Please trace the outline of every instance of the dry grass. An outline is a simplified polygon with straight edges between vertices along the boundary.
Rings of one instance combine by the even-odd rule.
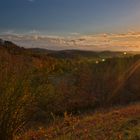
[[[48,140],[139,140],[140,138],[140,104],[136,104],[134,105],[130,105],[126,107],[119,108],[113,109],[107,112],[98,112],[93,114],[81,116],[77,116],[75,117],[66,113],[64,115],[64,120],[54,122],[49,128],[47,128],[39,127],[39,129],[35,131],[31,130],[26,133],[21,137],[25,140],[29,140],[33,137],[33,140],[43,140],[41,139]]]

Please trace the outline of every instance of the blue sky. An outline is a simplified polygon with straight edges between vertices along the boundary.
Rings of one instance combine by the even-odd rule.
[[[0,32],[6,32],[11,31],[21,33],[27,33],[35,30],[40,32],[43,34],[52,34],[67,35],[71,33],[91,34],[98,33],[118,33],[127,32],[131,30],[138,31],[140,26],[140,0],[0,0]]]
[[[23,47],[37,47],[49,49],[71,49],[102,50],[125,51],[140,51],[140,0],[0,0],[0,38],[12,41]]]

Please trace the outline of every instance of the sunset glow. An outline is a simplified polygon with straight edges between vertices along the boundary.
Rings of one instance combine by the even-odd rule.
[[[26,47],[36,47],[56,50],[69,49],[96,50],[103,51],[101,50],[124,51],[140,51],[140,32],[139,28],[140,22],[140,15],[139,13],[140,1],[136,0],[112,0],[108,1],[100,0],[102,1],[96,0],[93,1],[89,0],[68,0],[70,1],[62,0],[23,0],[1,0],[0,9],[0,15],[1,19],[0,26],[0,38],[7,39],[13,41],[19,45]]]

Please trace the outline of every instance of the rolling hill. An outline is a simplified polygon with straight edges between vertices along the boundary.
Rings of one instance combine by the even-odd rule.
[[[0,109],[1,110],[0,117],[0,138],[3,140],[13,140],[16,138],[27,140],[24,138],[37,140],[44,136],[50,139],[52,138],[57,139],[77,139],[80,134],[80,139],[102,139],[110,139],[119,138],[123,140],[124,138],[131,139],[131,137],[134,139],[139,138],[139,103],[128,107],[129,103],[133,104],[140,101],[140,55],[135,53],[111,52],[106,51],[104,52],[96,52],[73,50],[53,51],[38,49],[28,49],[22,48],[11,42],[0,40]],[[122,109],[116,110],[116,106],[122,106]],[[100,109],[102,110],[99,114],[93,113]],[[106,112],[110,107],[113,110]],[[87,114],[90,119],[89,119],[84,115]],[[90,125],[94,122],[94,126]],[[130,128],[131,125],[135,127]],[[51,134],[49,138],[48,133]],[[126,132],[128,128],[128,133]]]

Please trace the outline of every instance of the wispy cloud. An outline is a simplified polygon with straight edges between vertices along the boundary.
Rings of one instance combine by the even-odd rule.
[[[69,35],[78,36],[81,34],[77,32],[71,32],[73,33],[69,33]]]
[[[29,34],[40,34],[40,32],[34,29],[34,30],[29,31]]]
[[[12,29],[10,29],[8,30],[3,32],[2,34],[14,34],[16,32]]]
[[[37,47],[49,49],[76,49],[95,50],[104,50],[123,51],[140,51],[140,33],[138,32],[130,32],[123,34],[102,34],[92,35],[88,35],[74,34],[67,37],[57,36],[42,35],[39,31],[33,30],[25,34],[17,34],[11,31],[7,31],[8,34],[0,35],[0,38],[7,39],[5,40],[10,40],[18,44],[19,45],[26,47]]]

